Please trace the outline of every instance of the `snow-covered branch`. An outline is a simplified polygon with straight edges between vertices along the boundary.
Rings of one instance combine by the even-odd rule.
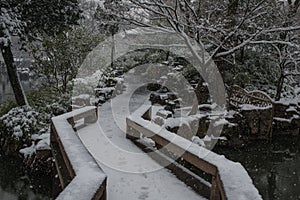
[[[300,48],[300,46],[298,44],[287,41],[275,40],[267,41],[269,40],[261,40],[259,41],[250,41],[249,44],[279,44],[286,45],[291,47]]]

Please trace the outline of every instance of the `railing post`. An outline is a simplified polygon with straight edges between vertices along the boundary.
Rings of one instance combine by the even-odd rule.
[[[271,112],[271,120],[269,124],[269,134],[268,132],[269,136],[269,140],[271,141],[273,136],[273,123],[275,112],[275,106],[276,106],[275,102],[271,102],[273,103],[270,105],[272,105]]]
[[[243,199],[245,195],[253,197],[253,199],[262,199],[255,187],[251,182],[251,179],[248,175],[244,168],[239,164],[237,165],[233,162],[225,158],[226,162],[229,165],[224,166],[223,161],[224,157],[218,155],[195,144],[191,144],[189,141],[184,138],[180,138],[180,140],[172,140],[170,139],[176,137],[174,133],[171,133],[166,130],[162,130],[158,132],[151,129],[152,123],[148,120],[150,115],[149,110],[146,111],[144,107],[143,109],[135,112],[132,117],[126,118],[126,138],[134,140],[140,138],[140,136],[144,136],[152,139],[156,143],[156,147],[159,146],[158,149],[162,146],[166,147],[166,151],[168,151],[166,156],[171,155],[178,155],[178,151],[179,152],[185,151],[179,157],[196,168],[212,176],[210,191],[210,194],[205,195],[212,200],[226,200],[230,197],[236,196],[236,199]],[[246,188],[239,188],[233,184],[241,182],[240,181],[238,176],[234,176],[234,174],[228,174],[230,172],[222,172],[227,174],[228,178],[222,180],[220,176],[219,170],[223,170],[227,167],[236,167],[236,170],[245,173],[245,179],[249,180],[246,184],[254,190],[249,191],[248,187]],[[202,158],[202,155],[210,152],[213,154],[211,159]],[[224,184],[232,184],[233,190],[225,190]],[[220,158],[221,163],[217,164]],[[241,189],[241,192],[237,192],[237,190]],[[197,147],[199,151],[196,152]],[[166,152],[160,152],[163,154]]]
[[[142,118],[146,120],[151,121],[152,117],[152,107],[150,107],[142,116]]]
[[[65,188],[65,182],[63,176],[61,172],[61,166],[60,166],[58,161],[58,157],[57,155],[59,151],[57,135],[56,130],[53,123],[51,123],[50,130],[50,142],[52,155],[54,159],[55,163],[55,165],[57,173],[59,180],[60,186],[62,190]]]
[[[217,181],[217,177],[216,176],[212,176],[211,191],[210,196],[210,200],[220,200],[220,192]]]
[[[54,132],[55,130],[54,131],[54,126],[52,122],[51,121],[50,130],[50,142],[53,143],[51,142],[56,142],[56,136]]]
[[[129,120],[130,119],[126,118],[126,138],[131,140],[135,140],[140,139],[140,132],[139,132],[133,128],[129,125]]]
[[[95,123],[98,119],[98,115],[97,108],[95,108],[96,110],[91,113],[91,115],[84,118],[84,122],[85,124],[88,123]]]
[[[96,183],[100,186],[97,191],[92,191],[96,193],[92,197],[93,200],[107,200],[106,189],[106,176],[99,166],[98,172],[94,170],[97,164],[95,161],[81,142],[79,138],[75,133],[74,129],[75,121],[79,120],[84,119],[85,123],[89,123],[96,122],[98,118],[97,107],[95,111],[95,109],[87,109],[83,109],[82,112],[77,112],[79,111],[64,114],[59,117],[52,117],[51,130],[50,130],[52,153],[55,160],[55,164],[59,178],[60,184],[63,194],[64,192],[65,187],[78,188],[82,185],[82,186],[86,187],[86,180],[81,178],[75,179],[76,173],[85,170],[86,167],[89,168],[93,169],[93,173],[98,174],[105,175],[105,179],[100,183]],[[76,144],[77,142],[76,147],[80,148],[85,155],[84,157],[80,156],[76,157],[75,162],[81,162],[85,167],[80,168],[76,164],[74,169],[74,163],[70,159],[67,152],[70,152],[70,148],[64,149],[67,147],[71,146],[75,140]],[[68,193],[64,194],[60,195],[56,198],[62,199]],[[63,124],[63,128],[68,126],[68,129],[59,130]],[[68,137],[64,137],[64,133],[68,135]],[[86,163],[86,159],[91,160]],[[69,183],[74,181],[74,184],[69,184]],[[80,198],[83,199],[89,199],[87,198]],[[82,196],[86,196],[84,193]],[[88,155],[88,158],[85,156]]]

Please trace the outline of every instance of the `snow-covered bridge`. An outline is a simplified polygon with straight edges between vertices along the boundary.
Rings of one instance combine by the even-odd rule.
[[[96,107],[86,107],[52,119],[52,145],[63,190],[57,199],[107,199],[111,200],[160,199],[240,199],[262,199],[244,168],[238,163],[230,161],[224,157],[209,151],[180,137],[173,134],[162,131],[143,116],[148,113],[149,119],[149,108],[146,95],[142,95],[132,101],[128,102],[135,89],[135,79],[129,79],[126,92],[101,106],[98,111]],[[126,125],[127,127],[127,137],[134,136],[129,134],[129,129],[152,138],[157,145],[171,144],[168,150],[174,153],[184,150],[180,157],[197,168],[211,175],[211,184],[178,164],[174,163],[168,166],[170,160],[159,153],[147,154],[133,142],[126,138]],[[135,110],[131,117],[126,119],[129,114],[127,108],[129,104],[133,105],[131,111]],[[141,146],[146,146],[152,143],[146,140],[140,141]],[[71,127],[75,127],[76,133]],[[202,186],[196,188],[197,184]]]

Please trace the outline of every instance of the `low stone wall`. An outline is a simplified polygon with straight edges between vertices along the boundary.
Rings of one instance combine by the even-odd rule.
[[[296,103],[275,102],[274,105],[274,109],[273,130],[273,134],[276,135],[299,135],[300,127],[300,102]]]
[[[239,112],[242,116],[242,123],[238,123],[238,126],[242,129],[249,128],[249,132],[252,136],[254,135],[260,138],[267,138],[270,136],[269,134],[271,130],[272,116],[272,109],[270,106],[269,108],[263,109],[253,109],[249,110],[245,109],[241,109]]]
[[[232,116],[224,118],[232,124],[236,124],[236,126],[231,126],[225,125],[221,134],[226,136],[233,141],[233,145],[238,143],[242,144],[250,139],[269,139],[278,135],[299,135],[300,123],[300,102],[296,103],[275,102],[266,94],[260,91],[251,91],[249,92],[237,86],[231,86],[229,90],[228,102],[228,111],[236,113]],[[169,93],[164,94],[152,93],[150,97],[151,104],[159,104],[163,106],[166,111],[170,111],[174,116],[174,110],[178,108],[178,106],[173,107],[168,105],[168,102],[176,100],[176,95],[170,97]],[[199,106],[200,111],[206,116],[200,118],[199,121],[197,135],[201,138],[205,137],[210,123],[209,114],[211,110],[208,106],[201,106],[204,105],[211,105],[209,104],[203,104]],[[187,128],[175,126],[167,129],[170,131],[180,135],[180,130],[183,129],[185,133],[189,132]],[[161,117],[165,119],[173,116],[166,117],[161,116],[155,119],[158,125],[162,125],[164,120]],[[187,139],[190,139],[190,135],[187,134]],[[231,143],[228,141],[224,143]],[[194,127],[191,124],[190,127]]]

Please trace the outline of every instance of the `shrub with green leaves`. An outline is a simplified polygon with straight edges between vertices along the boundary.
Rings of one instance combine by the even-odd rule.
[[[0,116],[2,116],[7,113],[13,108],[17,106],[16,102],[12,100],[8,99],[10,100],[6,100],[3,104],[0,105]]]
[[[45,88],[38,91],[31,91],[28,95],[28,101],[30,105],[36,109],[39,113],[43,113],[47,118],[47,123],[50,124],[50,121],[51,117],[63,114],[69,111],[70,111],[71,103],[71,94],[60,94],[56,91],[54,91],[49,88]]]
[[[23,106],[21,107],[17,107],[12,109],[6,114],[0,117],[0,147],[2,152],[6,155],[16,154],[20,149],[31,145],[31,135],[36,134],[41,134],[45,132],[45,124],[44,122],[46,118],[43,114],[39,113],[29,106]]]

